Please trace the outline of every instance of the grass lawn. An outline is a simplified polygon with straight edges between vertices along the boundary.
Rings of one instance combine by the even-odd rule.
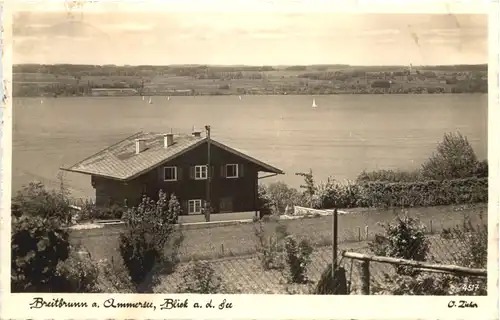
[[[199,260],[209,260],[227,257],[251,255],[256,252],[257,239],[255,235],[255,229],[258,225],[254,223],[241,223],[223,226],[201,227],[182,231],[185,237],[180,249],[180,257],[182,261]],[[367,240],[365,233],[365,226],[368,226],[368,240],[372,240],[375,234],[383,230],[377,223],[393,221],[395,213],[391,210],[367,210],[338,216],[339,228],[339,243],[345,243],[351,245]],[[418,208],[409,210],[409,215],[420,217],[421,222],[427,226],[428,233],[436,233],[446,228],[450,228],[462,223],[465,215],[469,215],[475,223],[480,223],[480,213],[483,212],[483,220],[487,222],[487,204],[482,204],[457,212],[455,207],[450,206],[440,207]],[[332,241],[332,215],[314,218],[263,223],[264,231],[266,236],[271,236],[278,224],[286,225],[289,232],[301,238],[306,238],[316,247],[331,245]],[[118,239],[120,227],[90,230],[83,230],[72,233],[71,239],[73,244],[82,245],[89,251],[94,259],[113,259],[117,261],[121,259],[118,249]],[[432,220],[432,232],[430,226]]]
[[[255,232],[256,224],[252,223],[245,223],[236,225],[188,230],[184,231],[185,239],[181,249],[182,260],[201,259],[211,259],[229,256],[247,255],[255,252],[256,240]],[[392,221],[399,210],[365,210],[338,216],[339,230],[339,243],[346,242],[357,242],[367,240],[364,227],[368,225],[368,240],[372,240],[376,233],[383,231],[382,227],[377,223]],[[419,217],[422,223],[426,225],[428,233],[434,233],[439,232],[445,228],[450,228],[462,223],[465,216],[469,215],[475,224],[480,222],[481,212],[485,221],[487,221],[487,204],[479,204],[460,211],[455,211],[460,207],[446,206],[408,209],[409,215]],[[332,216],[323,216],[308,219],[288,220],[281,220],[277,222],[267,222],[263,224],[266,234],[271,235],[278,224],[286,225],[289,232],[297,236],[306,238],[316,246],[328,245],[332,243]]]

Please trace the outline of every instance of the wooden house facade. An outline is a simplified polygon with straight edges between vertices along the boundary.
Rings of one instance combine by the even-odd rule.
[[[149,133],[140,132],[117,143],[64,170],[91,175],[91,183],[95,191],[96,205],[101,206],[116,204],[138,205],[144,195],[156,200],[160,189],[169,194],[174,194],[180,201],[184,214],[200,214],[207,198],[214,213],[223,212],[259,211],[257,197],[259,173],[284,174],[281,170],[215,140],[202,137],[199,131],[188,135]]]

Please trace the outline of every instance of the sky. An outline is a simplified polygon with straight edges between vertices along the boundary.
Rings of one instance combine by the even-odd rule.
[[[78,13],[26,11],[15,13],[13,19],[13,63],[42,63],[46,64],[67,63],[77,64],[156,65],[183,64],[307,65],[314,64],[389,65],[479,64],[488,62],[488,16],[479,14],[375,14],[296,12],[121,12],[108,10],[104,12],[83,12]]]

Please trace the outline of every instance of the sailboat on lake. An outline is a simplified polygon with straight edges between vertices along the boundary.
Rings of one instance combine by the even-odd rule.
[[[316,103],[315,99],[313,97],[312,108],[317,108],[318,106]]]
[[[152,104],[152,99],[150,96],[149,99],[148,103],[151,104]]]

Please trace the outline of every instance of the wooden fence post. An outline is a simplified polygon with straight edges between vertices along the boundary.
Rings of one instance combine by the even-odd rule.
[[[430,232],[432,235],[433,231],[433,222],[431,218],[430,223]]]
[[[361,228],[360,227],[356,228],[358,229],[358,242],[361,242]]]
[[[370,264],[369,260],[363,260],[361,264],[361,269],[362,273],[361,276],[362,286],[361,290],[363,295],[370,295]]]
[[[369,231],[368,230],[368,225],[366,225],[365,228],[365,240],[368,240]]]
[[[332,220],[332,278],[333,278],[335,274],[335,270],[337,269],[337,258],[338,242],[337,244],[338,238],[338,213],[336,208],[335,208],[333,213]]]

